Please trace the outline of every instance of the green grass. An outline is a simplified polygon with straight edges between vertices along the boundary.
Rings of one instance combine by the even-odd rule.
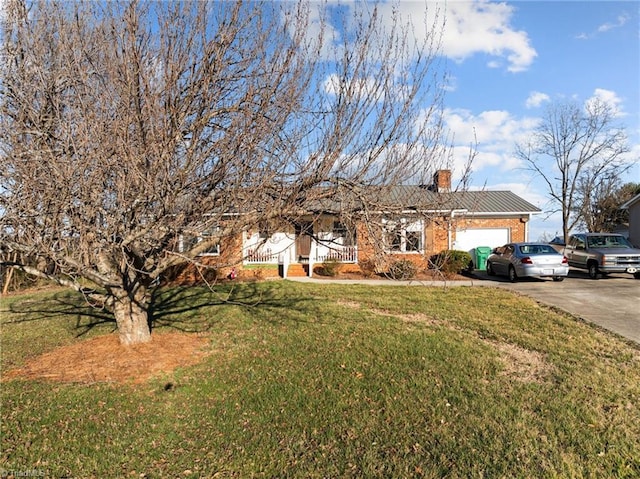
[[[198,288],[165,290],[157,299],[157,330],[208,331],[213,352],[204,362],[142,385],[76,385],[17,380],[3,382],[0,467],[6,471],[38,470],[52,477],[319,477],[538,478],[631,478],[640,476],[640,351],[620,339],[508,291],[489,288],[372,287],[353,285],[311,285],[283,281],[227,285],[214,293]],[[7,297],[2,302],[2,369],[20,365],[28,358],[62,345],[114,331],[105,313],[92,312],[70,294],[55,292]],[[162,388],[169,380],[176,386],[170,392]]]

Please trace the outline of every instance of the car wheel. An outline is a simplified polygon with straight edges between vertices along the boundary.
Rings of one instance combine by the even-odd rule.
[[[634,272],[634,278],[636,279],[640,279],[640,272],[636,272],[635,274]]]
[[[495,276],[496,273],[495,272],[491,263],[487,261],[486,266],[487,274],[490,276]]]
[[[553,281],[560,282],[564,280],[565,278],[562,276],[554,276],[553,279]]]
[[[512,266],[509,267],[508,275],[509,279],[512,283],[516,282],[518,278],[514,267]]]
[[[588,273],[590,278],[593,279],[597,279],[601,276],[600,275],[597,263],[591,261],[588,265]]]

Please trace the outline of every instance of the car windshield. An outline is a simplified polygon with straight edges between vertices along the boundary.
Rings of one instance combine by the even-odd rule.
[[[521,253],[526,255],[547,254],[553,254],[555,255],[559,253],[552,247],[548,245],[544,244],[537,244],[533,245],[520,245],[519,249]]]
[[[630,243],[622,236],[614,235],[603,235],[599,236],[598,235],[594,236],[590,236],[587,238],[588,246],[592,248],[617,248],[621,247],[630,248],[632,247]]]

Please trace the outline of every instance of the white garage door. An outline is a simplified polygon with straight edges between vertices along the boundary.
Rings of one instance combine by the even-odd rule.
[[[456,230],[456,234],[455,249],[465,251],[469,251],[478,246],[487,246],[492,248],[504,245],[509,242],[509,228],[471,228],[462,230],[463,229]]]

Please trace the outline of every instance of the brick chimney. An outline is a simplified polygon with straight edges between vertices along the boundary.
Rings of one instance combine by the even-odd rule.
[[[447,192],[451,191],[451,170],[437,170],[433,178],[434,190],[437,192]]]

